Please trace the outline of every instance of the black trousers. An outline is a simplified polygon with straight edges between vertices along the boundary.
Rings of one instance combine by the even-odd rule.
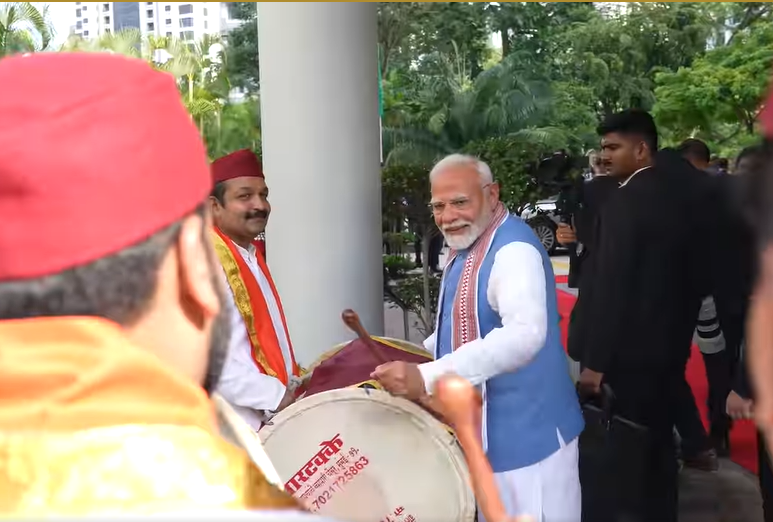
[[[736,370],[737,360],[736,350],[727,349],[715,354],[703,354],[703,358],[706,369],[708,384],[708,399],[707,403],[709,416],[710,430],[710,437],[714,445],[725,444],[730,427],[730,419],[726,413],[726,402],[733,385],[733,376]]]
[[[681,449],[684,457],[693,457],[709,448],[709,439],[701,419],[692,390],[683,372],[681,377],[675,384],[673,399],[676,411],[675,426],[681,438]]]
[[[770,456],[767,450],[765,440],[761,433],[758,431],[757,443],[758,441],[758,467],[759,483],[763,502],[764,522],[773,522],[773,468]]]
[[[682,452],[684,456],[694,456],[712,446],[719,447],[725,445],[730,424],[730,420],[725,411],[727,397],[732,388],[732,378],[735,366],[735,358],[732,351],[724,350],[715,354],[702,354],[706,371],[708,386],[708,394],[707,405],[710,428],[707,434],[700,417],[693,393],[685,378],[677,384],[674,398],[677,411],[675,425],[682,439]]]
[[[640,450],[646,454],[646,464],[641,479],[642,489],[632,496],[629,492],[609,492],[608,502],[601,503],[594,499],[593,507],[583,505],[583,521],[592,522],[676,522],[678,515],[678,470],[673,432],[676,410],[673,399],[674,394],[680,385],[679,380],[684,378],[678,367],[673,371],[651,372],[608,372],[603,379],[610,385],[615,394],[614,411],[620,416],[647,427],[649,431],[649,443]],[[624,497],[629,500],[623,505],[617,500]],[[582,464],[582,446],[580,459]]]

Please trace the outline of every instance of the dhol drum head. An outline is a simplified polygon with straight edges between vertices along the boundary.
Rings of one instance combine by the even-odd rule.
[[[313,512],[329,517],[352,522],[473,522],[475,515],[475,501],[469,485],[467,468],[461,450],[452,434],[439,422],[417,405],[379,390],[348,388],[320,393],[297,402],[273,418],[259,433],[267,453],[285,484],[285,488]]]
[[[377,382],[372,380],[370,376],[377,366],[387,361],[401,361],[417,364],[425,363],[432,360],[432,355],[422,348],[406,341],[373,336],[371,344],[359,339],[340,344],[324,354],[308,368],[304,391],[306,398],[322,392],[354,386],[382,388]]]

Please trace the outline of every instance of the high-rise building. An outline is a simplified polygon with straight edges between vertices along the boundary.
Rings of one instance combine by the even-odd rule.
[[[113,12],[113,26],[112,30],[117,31],[129,28],[140,28],[139,3],[137,2],[114,2],[109,4],[103,4],[103,9],[105,5],[110,5]]]
[[[203,34],[218,34],[233,27],[235,23],[228,15],[228,10],[224,3],[218,2],[75,2],[75,21],[73,33],[87,39],[95,38],[104,34],[128,28],[138,28],[143,35],[162,36],[174,36],[186,42],[193,42],[202,38]]]

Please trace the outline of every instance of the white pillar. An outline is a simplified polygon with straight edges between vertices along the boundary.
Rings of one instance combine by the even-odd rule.
[[[258,4],[261,114],[263,160],[272,212],[266,234],[268,262],[283,303],[298,363],[307,365],[328,349],[353,337],[339,318],[343,309],[354,308],[371,334],[382,334],[384,320],[381,247],[381,217],[377,65],[377,16],[375,3],[322,3],[262,2]]]

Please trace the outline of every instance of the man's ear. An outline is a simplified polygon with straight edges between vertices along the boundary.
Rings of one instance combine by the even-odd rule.
[[[500,197],[500,186],[498,182],[492,182],[490,189],[491,198],[493,202],[494,203],[498,202]]]
[[[636,152],[637,160],[642,161],[652,156],[652,151],[650,151],[649,147],[645,141],[640,141],[638,145]]]
[[[215,262],[216,258],[210,238],[209,231],[212,226],[208,212],[204,219],[198,214],[188,217],[183,221],[178,239],[178,257],[181,299],[188,301],[187,305],[192,313],[198,308],[201,319],[207,320],[216,316],[220,311],[221,304],[216,286],[217,282],[217,276],[214,272],[217,268]]]
[[[208,200],[209,208],[211,214],[214,215],[215,211],[221,207],[221,205],[217,198],[213,196],[209,196]]]

